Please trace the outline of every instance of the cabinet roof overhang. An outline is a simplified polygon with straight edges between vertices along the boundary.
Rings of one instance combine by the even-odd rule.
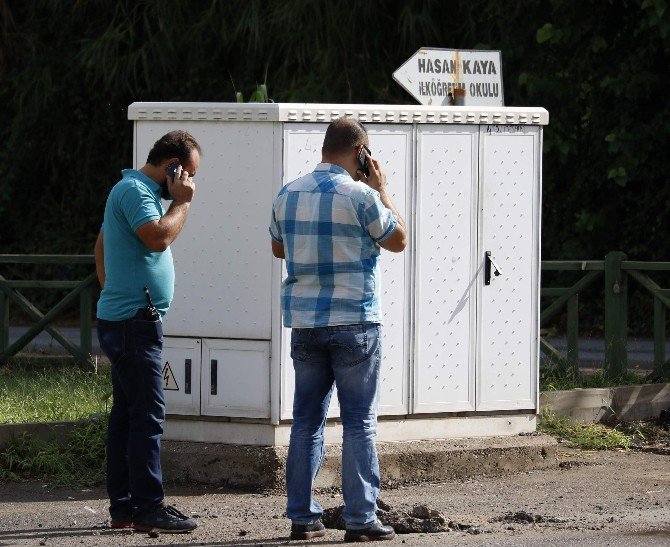
[[[128,119],[136,121],[147,120],[162,121],[301,122],[327,123],[342,116],[355,118],[364,123],[480,124],[521,125],[548,125],[550,116],[546,109],[539,107],[430,106],[416,105],[325,104],[295,103],[225,103],[203,102],[133,102],[128,109]]]

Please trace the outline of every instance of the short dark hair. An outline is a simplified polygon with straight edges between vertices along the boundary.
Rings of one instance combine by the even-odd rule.
[[[322,152],[331,155],[338,155],[347,152],[364,144],[367,136],[367,131],[363,125],[355,119],[351,118],[341,117],[331,122],[327,129],[323,144]]]
[[[188,161],[193,150],[197,150],[199,155],[203,155],[200,146],[194,137],[184,130],[174,130],[161,137],[153,146],[148,155],[147,162],[155,166],[166,160],[177,156],[182,165]]]

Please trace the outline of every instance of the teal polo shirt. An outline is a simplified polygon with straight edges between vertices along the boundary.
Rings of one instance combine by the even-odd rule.
[[[161,316],[166,313],[173,298],[174,284],[174,267],[170,247],[163,252],[151,252],[135,233],[138,228],[148,222],[160,219],[165,214],[161,200],[161,187],[151,179],[137,170],[127,169],[122,171],[123,178],[113,187],[107,199],[102,230],[104,247],[105,285],[98,302],[97,317],[104,320],[117,321],[133,317],[139,308],[145,307],[147,303],[143,288],[148,287],[153,302]]]

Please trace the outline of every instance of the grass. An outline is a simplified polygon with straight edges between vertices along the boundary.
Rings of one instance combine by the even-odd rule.
[[[575,374],[568,372],[563,374],[558,368],[552,367],[542,367],[540,375],[540,391],[554,391],[569,390],[577,388],[593,388],[614,387],[628,385],[637,385],[651,383],[651,379],[629,370],[619,375],[612,377],[605,374],[603,370],[598,370],[590,374],[580,373]]]
[[[630,449],[632,442],[631,437],[618,429],[599,424],[580,424],[568,418],[559,417],[545,407],[541,412],[537,430],[550,435],[564,442],[566,446],[588,450],[599,450]]]
[[[75,366],[48,366],[38,369],[24,365],[11,365],[0,368],[0,424],[77,420],[95,414],[107,412],[111,402],[111,380],[109,371],[94,373],[85,371]]]
[[[78,421],[64,442],[45,441],[26,433],[5,442],[3,450],[0,454],[0,481],[40,480],[54,486],[67,486],[74,487],[95,485],[103,482],[105,475],[105,443],[107,427],[107,413],[111,403],[111,378],[108,370],[96,373],[85,371],[71,364],[56,363],[38,367],[28,361],[21,361],[10,366],[0,367],[0,424],[58,421]]]
[[[42,480],[52,486],[61,486],[76,487],[97,485],[103,483],[105,478],[105,443],[107,427],[107,415],[99,415],[79,423],[74,427],[65,443],[46,442],[26,433],[7,441],[3,450],[0,454],[0,481]]]

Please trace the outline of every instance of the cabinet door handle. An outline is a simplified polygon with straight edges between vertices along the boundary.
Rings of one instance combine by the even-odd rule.
[[[190,359],[185,359],[185,379],[184,383],[185,387],[185,394],[191,394],[192,360]]]
[[[487,286],[491,284],[491,275],[492,271],[495,276],[499,276],[503,273],[501,269],[491,257],[491,251],[485,251],[485,279],[484,281]]]
[[[211,395],[217,395],[217,367],[218,363],[217,360],[211,360],[211,367],[210,371],[211,381]]]

